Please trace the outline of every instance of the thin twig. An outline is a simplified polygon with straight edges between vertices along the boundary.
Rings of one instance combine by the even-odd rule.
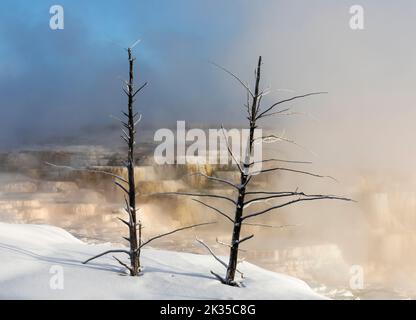
[[[174,230],[151,238],[148,240],[142,243],[139,248],[140,249],[151,242],[157,239],[170,235],[174,233],[188,229],[193,228],[200,226],[209,225],[215,224],[217,222],[207,222],[209,223],[204,223],[196,224],[180,228]]]
[[[295,196],[312,197],[332,196],[334,195],[309,195],[302,192],[279,192],[273,193],[260,192],[263,194],[268,194],[267,196],[263,197],[255,198],[245,202],[244,204],[245,206],[250,204],[254,202],[259,202],[268,200],[276,198],[289,197]]]
[[[213,210],[230,221],[230,222],[234,223],[234,220],[229,216],[220,210],[199,200],[197,199],[192,199],[192,200],[201,204]]]
[[[254,213],[250,214],[241,218],[244,220],[267,213],[267,212],[281,208],[295,203],[304,201],[323,200],[338,200],[349,201],[353,201],[353,200],[346,198],[331,196],[320,196],[322,197],[308,198],[300,198],[290,201],[289,202],[274,206],[264,210]]]
[[[227,247],[229,248],[233,247],[231,245],[221,241],[217,238],[216,237],[216,242],[219,244]],[[240,248],[237,249],[242,252],[246,252],[247,251]]]
[[[260,119],[261,118],[278,105],[298,99],[303,98],[310,96],[323,94],[327,94],[329,92],[312,92],[314,93],[310,93],[302,95],[295,96],[290,98],[279,101],[275,103],[265,110],[259,114],[256,118],[256,120]]]
[[[283,141],[294,145],[310,153],[315,156],[316,156],[316,154],[307,148],[303,146],[292,140],[285,138],[281,136],[277,136],[273,134],[270,135],[261,137],[255,139],[254,141],[261,140],[261,142],[268,143],[274,143],[278,141]]]
[[[312,164],[312,162],[308,161],[302,161],[288,160],[273,158],[271,159],[267,159],[259,161],[256,161],[249,163],[250,166],[258,163],[277,162],[289,163],[296,164]]]
[[[223,261],[217,256],[215,254],[210,247],[201,240],[196,237],[196,241],[206,248],[208,251],[214,258],[216,260],[223,266],[226,268],[227,268],[227,264]]]
[[[184,176],[188,176],[199,175],[205,177],[206,179],[222,183],[226,184],[233,187],[234,188],[238,190],[239,190],[239,186],[227,180],[214,177],[209,176],[201,172],[197,172],[195,173],[191,173]]]
[[[283,113],[291,110],[291,108],[287,108],[285,109],[284,109],[262,116],[262,118],[268,117],[276,115],[285,114]]]
[[[129,194],[129,192],[126,188],[116,181],[114,183],[127,194]]]
[[[145,87],[146,87],[148,83],[146,82],[134,92],[132,96],[134,98],[137,94],[138,93]]]
[[[250,89],[240,78],[230,71],[223,67],[215,63],[210,61],[211,64],[222,70],[233,77],[234,78],[244,87],[251,96],[252,97],[254,98],[254,94],[252,93]]]
[[[265,169],[258,171],[253,172],[252,175],[255,175],[268,172],[277,171],[285,171],[302,174],[320,178],[328,178],[338,182],[336,179],[330,176],[326,176],[313,173],[306,171],[292,169],[288,168],[277,167],[275,168]]]
[[[228,268],[227,264],[218,257],[215,254],[210,247],[201,240],[196,237],[196,241],[205,247],[214,258],[216,260],[222,264],[226,269]],[[241,276],[243,279],[243,274],[240,270],[236,269],[236,273],[237,271]]]
[[[243,238],[238,241],[238,244],[244,243],[243,242],[248,240],[254,237],[254,234]]]
[[[228,142],[227,136],[226,136],[224,127],[221,125],[222,132],[224,137],[224,140],[226,144],[228,152],[231,156],[236,164],[241,174],[242,172],[243,174],[243,169],[242,169],[239,161],[237,161],[236,157],[234,155]]]
[[[112,256],[118,263],[127,269],[132,273],[132,268],[130,267],[125,263],[120,260],[114,256]]]
[[[125,224],[129,227],[130,227],[130,223],[123,219],[119,217],[116,218]]]
[[[130,255],[130,252],[126,250],[119,249],[115,249],[113,250],[109,250],[95,256],[81,263],[86,264],[91,261],[107,254],[112,253],[124,253],[128,255]]]

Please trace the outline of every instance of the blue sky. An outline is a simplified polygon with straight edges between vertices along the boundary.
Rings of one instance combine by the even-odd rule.
[[[413,40],[416,27],[416,5],[414,1],[359,1],[365,8],[365,31],[352,31],[349,27],[349,7],[357,2],[321,0],[312,1],[250,0],[201,0],[143,1],[134,0],[112,1],[86,1],[2,0],[0,4],[0,87],[1,105],[0,148],[47,142],[61,136],[82,136],[85,130],[104,127],[113,123],[109,117],[125,107],[120,78],[126,78],[127,66],[125,47],[139,38],[143,41],[135,48],[138,84],[148,80],[149,85],[137,101],[137,107],[143,114],[143,126],[159,127],[175,125],[176,120],[205,124],[240,123],[244,118],[240,108],[245,98],[244,93],[232,80],[207,62],[212,60],[238,73],[243,79],[251,80],[258,55],[264,56],[264,72],[263,85],[303,92],[322,90],[331,92],[329,96],[298,103],[299,111],[312,111],[321,123],[275,119],[272,124],[286,129],[304,139],[306,145],[314,145],[315,136],[301,133],[310,130],[325,140],[315,147],[319,150],[327,147],[325,132],[337,132],[339,141],[348,145],[350,140],[347,133],[353,126],[357,135],[372,141],[375,132],[384,139],[411,136],[413,108],[416,99],[413,86],[416,79],[416,47]],[[49,7],[54,4],[63,5],[65,12],[65,30],[49,30]],[[268,97],[269,101],[281,98],[286,93],[275,91]],[[363,154],[369,149],[351,146]],[[378,157],[379,153],[374,152],[368,157]],[[400,145],[392,141],[396,149]]]
[[[224,18],[211,19],[232,9],[232,4],[218,7],[219,1],[201,5],[194,1],[52,1],[25,1],[2,1],[0,5],[0,79],[1,85],[0,92],[8,106],[2,108],[8,122],[14,124],[2,132],[2,142],[11,141],[9,136],[20,134],[13,139],[26,141],[35,133],[40,136],[63,134],[89,124],[104,124],[108,122],[108,115],[123,107],[120,80],[126,73],[126,58],[124,48],[137,39],[142,40],[135,53],[138,59],[139,81],[150,81],[149,94],[142,97],[147,110],[143,110],[150,123],[158,119],[162,122],[172,112],[181,108],[185,115],[197,98],[197,93],[210,79],[195,77],[207,63],[217,49],[225,46],[230,38],[238,31],[238,20],[243,17],[237,15]],[[49,7],[54,4],[62,5],[65,13],[65,29],[53,31],[49,27]],[[186,91],[187,99],[186,104],[179,96],[178,91]],[[162,91],[166,92],[167,101],[159,99]],[[27,118],[30,113],[30,123],[18,120]],[[217,104],[214,96],[212,103]]]

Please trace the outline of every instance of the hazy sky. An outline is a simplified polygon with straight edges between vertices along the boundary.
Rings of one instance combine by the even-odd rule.
[[[386,164],[416,160],[413,143],[416,93],[413,87],[416,82],[416,47],[414,37],[416,26],[416,3],[412,1],[324,1],[245,1],[241,0],[179,1],[110,1],[53,1],[1,0],[0,7],[0,84],[1,107],[0,146],[4,148],[45,141],[64,135],[84,134],[84,129],[112,124],[109,114],[116,114],[125,106],[120,77],[125,78],[127,73],[126,46],[139,38],[143,41],[135,48],[138,66],[138,82],[149,81],[149,86],[138,99],[137,105],[143,114],[143,124],[155,127],[174,125],[176,120],[200,123],[233,123],[242,121],[241,105],[246,97],[237,83],[207,62],[212,60],[236,72],[244,79],[251,80],[258,55],[264,56],[264,86],[293,90],[298,93],[320,90],[329,91],[328,96],[316,97],[294,104],[295,110],[313,114],[317,121],[306,118],[276,120],[268,124],[283,128],[321,155],[337,147],[343,148],[345,154],[337,153],[339,159],[354,153],[353,163],[366,162],[370,164],[387,157]],[[49,7],[54,4],[63,5],[65,12],[65,30],[52,31],[49,27]],[[355,4],[363,5],[365,12],[365,30],[354,31],[349,28],[349,7]],[[266,103],[292,94],[278,91],[271,94]]]

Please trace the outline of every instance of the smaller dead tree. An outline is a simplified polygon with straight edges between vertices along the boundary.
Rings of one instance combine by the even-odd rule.
[[[195,224],[178,228],[168,232],[152,237],[148,239],[144,239],[142,234],[143,226],[141,221],[138,215],[139,211],[136,201],[137,197],[135,175],[135,160],[136,128],[142,117],[135,110],[134,104],[136,95],[147,85],[147,82],[135,90],[134,81],[134,67],[135,59],[132,54],[132,49],[138,42],[127,49],[129,68],[129,80],[124,82],[123,90],[127,97],[127,112],[123,111],[122,113],[125,119],[118,119],[121,123],[123,127],[121,137],[127,145],[127,158],[124,163],[127,173],[127,178],[105,171],[86,168],[75,168],[67,166],[59,166],[47,163],[52,166],[70,170],[83,171],[108,175],[114,178],[116,186],[124,193],[124,199],[125,205],[124,210],[128,217],[128,219],[117,218],[128,227],[128,237],[123,237],[129,244],[129,250],[123,249],[112,249],[99,254],[84,261],[83,264],[86,264],[105,255],[110,254],[122,253],[128,256],[130,263],[126,263],[114,256],[113,257],[116,261],[128,270],[131,276],[138,276],[141,271],[141,250],[147,245],[156,240],[173,234],[181,231],[201,226],[210,225],[217,222],[210,222]]]
[[[247,143],[246,154],[240,159],[232,153],[232,149],[228,144],[227,138],[224,133],[228,151],[240,174],[238,183],[220,178],[209,176],[201,172],[195,173],[209,180],[232,188],[235,194],[235,198],[214,194],[184,192],[164,193],[164,195],[179,195],[197,197],[192,199],[223,217],[232,224],[231,242],[226,244],[216,239],[219,244],[226,245],[229,249],[229,262],[222,261],[202,240],[197,239],[220,264],[226,268],[225,277],[211,271],[214,276],[224,284],[235,286],[239,284],[235,279],[236,273],[242,273],[237,269],[240,246],[245,242],[253,238],[255,234],[249,234],[242,236],[242,229],[247,226],[274,227],[266,224],[256,223],[250,223],[252,219],[301,202],[323,200],[333,200],[352,201],[347,198],[337,196],[320,194],[308,194],[298,191],[248,191],[249,184],[255,177],[273,172],[286,172],[305,175],[318,178],[333,178],[304,170],[300,170],[284,166],[275,166],[267,167],[267,164],[281,163],[292,164],[305,164],[309,162],[275,159],[264,159],[257,162],[253,160],[254,143],[273,140],[293,142],[282,137],[271,135],[256,138],[255,131],[258,127],[261,120],[268,117],[288,114],[289,108],[278,109],[282,104],[315,95],[323,94],[325,92],[315,92],[296,96],[276,102],[265,108],[262,108],[262,99],[269,92],[260,89],[262,58],[259,57],[255,75],[253,90],[237,76],[223,67],[215,65],[236,79],[243,86],[247,95],[247,102],[245,106],[250,133]],[[195,198],[219,199],[234,204],[234,214],[227,213],[221,209]],[[249,207],[255,207],[260,204],[268,207],[249,212]],[[261,169],[256,171],[255,167],[260,161]],[[274,201],[281,201],[278,203],[270,203]]]

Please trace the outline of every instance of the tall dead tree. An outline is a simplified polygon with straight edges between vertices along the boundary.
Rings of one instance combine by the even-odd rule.
[[[120,120],[122,125],[122,138],[125,142],[128,148],[127,159],[125,166],[127,170],[127,180],[121,177],[117,177],[115,183],[125,195],[125,211],[128,215],[128,221],[123,219],[119,218],[128,228],[129,232],[129,237],[123,237],[129,244],[130,250],[110,250],[95,256],[85,261],[84,264],[104,255],[111,253],[124,253],[128,255],[130,260],[130,266],[115,257],[114,257],[120,264],[129,270],[131,276],[138,276],[141,270],[141,264],[140,260],[141,254],[141,249],[153,241],[180,231],[196,227],[215,223],[216,222],[201,223],[179,228],[163,234],[158,235],[146,240],[142,238],[142,223],[138,216],[138,210],[136,206],[136,199],[137,195],[136,190],[134,149],[136,142],[135,138],[136,134],[136,126],[141,119],[141,115],[136,112],[134,108],[135,97],[147,84],[145,83],[136,90],[134,87],[134,63],[136,59],[132,55],[132,48],[134,45],[127,49],[129,65],[129,80],[125,82],[126,86],[123,90],[128,99],[128,108],[127,112],[122,112],[127,120]]]
[[[113,253],[124,253],[128,255],[130,260],[130,266],[115,257],[118,262],[129,270],[131,276],[137,276],[140,271],[140,255],[142,244],[142,224],[140,220],[137,216],[138,210],[136,206],[136,193],[135,170],[135,158],[134,153],[135,145],[136,127],[141,117],[134,109],[134,97],[147,85],[147,81],[135,91],[134,84],[134,65],[135,59],[132,54],[132,47],[127,48],[129,68],[129,77],[122,89],[127,96],[127,112],[122,112],[126,119],[120,121],[122,125],[122,138],[127,146],[127,158],[124,164],[127,171],[127,179],[118,176],[115,183],[121,190],[124,193],[125,205],[124,209],[128,216],[128,220],[119,218],[128,228],[128,237],[123,238],[128,241],[130,250],[111,250],[86,260],[84,264],[106,254]]]
[[[307,194],[297,191],[248,191],[249,184],[255,176],[278,171],[282,171],[322,178],[328,177],[307,171],[279,166],[262,168],[266,164],[283,162],[286,163],[305,163],[307,162],[276,159],[266,159],[259,161],[252,160],[254,147],[256,141],[255,132],[259,125],[259,121],[267,117],[285,114],[290,108],[277,109],[278,107],[288,102],[315,95],[323,94],[325,92],[315,92],[296,96],[276,102],[265,108],[262,108],[262,98],[268,93],[260,88],[262,60],[260,55],[255,72],[254,91],[237,76],[223,67],[215,65],[237,80],[243,87],[247,94],[247,102],[246,106],[249,132],[248,144],[245,155],[239,159],[233,152],[227,141],[228,152],[240,173],[240,179],[238,183],[215,177],[209,176],[201,172],[195,173],[209,180],[232,187],[236,194],[235,199],[215,194],[205,194],[181,192],[177,193],[164,193],[164,195],[181,195],[225,200],[232,203],[235,208],[234,214],[227,213],[219,208],[194,198],[193,200],[222,216],[233,225],[230,244],[225,244],[229,249],[229,256],[228,263],[222,261],[202,240],[196,239],[203,246],[227,269],[224,277],[211,271],[216,278],[225,284],[234,286],[239,284],[235,280],[237,270],[238,258],[241,244],[254,237],[254,235],[240,236],[243,226],[257,226],[271,227],[267,225],[249,222],[251,219],[303,201],[328,200],[338,200],[351,201],[350,199],[331,195]],[[264,209],[247,213],[248,207],[255,204],[264,204],[275,200],[285,200],[280,203],[276,203]],[[261,142],[272,139],[279,140],[287,140],[282,137],[278,137],[274,135],[260,137]],[[260,162],[262,166],[260,171],[253,168]]]
[[[122,113],[125,119],[118,119],[121,123],[123,127],[121,137],[127,145],[127,158],[124,164],[127,171],[127,178],[108,172],[100,170],[85,168],[75,168],[67,166],[60,166],[49,163],[48,164],[55,167],[79,171],[86,171],[94,173],[109,175],[115,179],[114,182],[124,195],[125,204],[124,211],[129,216],[127,220],[121,218],[117,218],[128,227],[128,237],[123,237],[129,244],[129,250],[121,249],[115,249],[106,251],[95,256],[83,262],[84,265],[91,261],[108,254],[118,253],[122,253],[128,256],[130,263],[128,264],[113,256],[115,260],[128,270],[131,276],[138,276],[141,271],[141,251],[143,247],[156,240],[174,233],[196,227],[213,224],[216,222],[211,222],[195,224],[175,229],[171,231],[155,236],[148,239],[144,239],[142,233],[143,226],[138,214],[139,210],[136,203],[137,194],[136,192],[135,169],[135,160],[136,128],[141,119],[141,115],[134,108],[135,97],[147,84],[147,82],[135,90],[134,81],[134,67],[135,59],[132,54],[132,49],[138,42],[127,49],[129,68],[129,76],[128,81],[124,81],[123,90],[127,97],[127,112],[123,111]]]

